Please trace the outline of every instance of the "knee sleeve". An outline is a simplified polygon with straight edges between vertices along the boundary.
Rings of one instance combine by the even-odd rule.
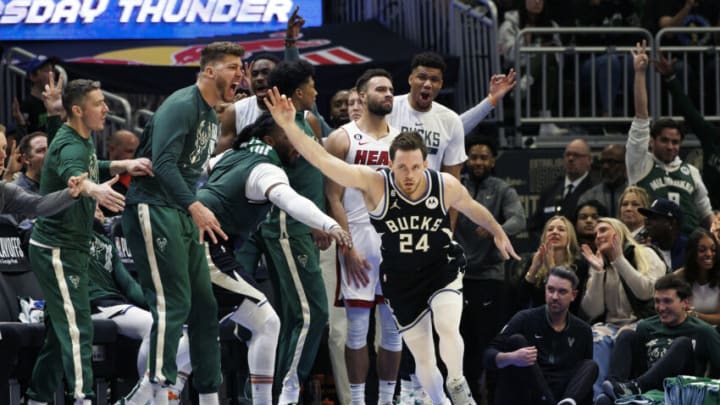
[[[352,350],[357,350],[363,348],[367,343],[367,336],[369,327],[370,309],[364,308],[347,307],[346,309],[348,326],[348,330],[346,344],[347,347]]]
[[[379,310],[381,330],[381,338],[380,347],[389,352],[400,352],[402,348],[402,341],[396,324],[391,311],[387,305],[383,304],[379,306]]]
[[[231,319],[237,323],[245,327],[251,331],[252,337],[248,343],[248,364],[249,370],[252,375],[273,375],[275,363],[275,358],[280,328],[280,322],[279,318],[270,304],[266,302],[259,307],[249,300],[245,300],[241,306],[231,315]]]

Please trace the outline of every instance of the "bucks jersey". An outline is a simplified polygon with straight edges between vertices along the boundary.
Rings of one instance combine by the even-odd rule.
[[[252,201],[246,198],[246,185],[251,172],[259,163],[268,163],[280,166],[280,160],[272,147],[257,139],[253,138],[236,150],[227,151],[214,167],[205,186],[198,191],[198,199],[214,213],[221,225],[224,231],[230,235],[238,236],[253,232],[265,218],[272,205],[269,201]]]
[[[402,272],[414,272],[428,266],[433,266],[440,261],[444,263],[448,261],[447,254],[451,244],[451,233],[447,207],[444,203],[443,184],[441,173],[427,168],[425,172],[428,187],[424,195],[413,201],[399,189],[392,173],[389,169],[385,168],[380,171],[384,175],[385,189],[383,199],[376,209],[369,213],[372,224],[382,239],[382,267],[388,270]]]
[[[683,214],[682,221],[682,226],[683,232],[690,233],[699,225],[698,214],[695,204],[695,198],[696,184],[691,172],[693,168],[688,163],[683,163],[678,167],[673,170],[667,170],[656,163],[649,172],[649,173],[636,184],[648,191],[651,202],[658,198],[664,198],[672,201],[678,204]]]
[[[345,160],[348,164],[356,164],[365,165],[375,169],[386,167],[389,163],[389,148],[392,141],[399,133],[396,129],[389,127],[389,133],[384,137],[377,139],[361,131],[356,122],[352,121],[342,126],[346,132],[349,139],[349,145]],[[343,195],[343,205],[345,209],[348,223],[369,223],[369,219],[363,196],[359,190],[351,188],[346,188]]]

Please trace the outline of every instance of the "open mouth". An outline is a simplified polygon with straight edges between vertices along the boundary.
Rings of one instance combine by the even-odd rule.
[[[268,87],[265,85],[255,85],[254,88],[254,92],[256,96],[263,96],[267,93]]]
[[[420,98],[423,102],[428,103],[432,101],[432,96],[430,92],[426,92],[424,91],[420,93]]]

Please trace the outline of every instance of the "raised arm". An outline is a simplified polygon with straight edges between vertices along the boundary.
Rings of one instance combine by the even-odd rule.
[[[648,146],[650,138],[650,126],[648,108],[648,102],[646,84],[646,75],[647,67],[649,62],[646,47],[646,40],[641,43],[637,43],[635,51],[631,51],[635,73],[634,84],[634,94],[635,116],[630,128],[629,135],[626,145],[626,162],[628,182],[631,185],[635,185],[649,170],[653,163],[652,159],[648,155]]]
[[[648,106],[648,100],[646,84],[647,66],[648,68],[649,60],[647,53],[647,43],[645,39],[640,43],[636,43],[636,49],[632,51],[633,63],[635,73],[634,82],[634,97],[635,117],[641,119],[649,119]]]
[[[450,175],[443,173],[443,179],[445,199],[446,205],[456,209],[462,213],[474,222],[488,230],[494,237],[494,241],[501,253],[504,259],[515,258],[513,259],[520,260],[504,230],[487,209],[472,198],[465,187],[456,179]]]
[[[280,94],[277,88],[273,87],[266,95],[264,102],[278,125],[283,129],[290,142],[305,159],[320,170],[323,174],[344,187],[349,187],[361,190],[365,197],[366,203],[370,203],[374,207],[382,198],[384,191],[384,181],[381,174],[365,166],[351,165],[331,155],[318,143],[311,138],[307,137],[303,131],[295,124],[295,109],[290,99]]]

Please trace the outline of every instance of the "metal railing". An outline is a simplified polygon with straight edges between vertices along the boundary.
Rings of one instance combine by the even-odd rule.
[[[628,123],[632,120],[631,107],[633,103],[631,93],[634,77],[630,52],[634,47],[634,43],[626,46],[594,46],[560,45],[534,46],[524,45],[515,47],[514,62],[520,85],[514,89],[515,121],[517,128],[524,124],[561,123],[591,124]],[[614,34],[636,35],[638,41],[644,39],[648,41],[651,58],[655,57],[652,35],[646,29],[626,27],[600,28],[524,28],[516,35],[517,42],[527,34],[552,35],[594,36]],[[602,83],[610,98],[607,112],[597,109],[598,93],[597,77],[600,70],[598,66],[602,55],[611,63],[605,63],[606,83]],[[655,75],[649,75],[649,107],[651,116],[657,116]],[[557,62],[557,77],[548,77],[548,58],[554,58]],[[539,77],[531,77],[533,58],[539,61]],[[573,86],[570,92],[567,91],[567,77],[565,70],[568,64],[574,69],[568,83]],[[621,109],[613,111],[615,100],[613,94],[622,96]],[[616,60],[620,66],[619,77],[614,77],[611,65]],[[589,86],[584,83],[582,71],[583,67],[589,70]],[[556,91],[556,103],[549,104],[549,92]],[[540,91],[539,107],[537,98],[533,107],[533,95],[534,91]],[[621,82],[611,89],[613,78]],[[542,116],[540,112],[549,110],[551,114]],[[566,102],[566,97],[570,97],[570,101]]]
[[[143,131],[145,126],[150,120],[154,114],[154,112],[150,110],[146,109],[139,109],[135,112],[133,124],[133,129],[136,134],[140,135]]]
[[[1,122],[7,123],[12,121],[12,102],[14,97],[19,94],[28,94],[27,88],[26,71],[18,66],[16,62],[22,62],[40,57],[19,47],[13,47],[7,51],[2,61],[3,78],[3,107],[0,112]],[[102,156],[106,156],[106,139],[115,131],[119,129],[134,130],[134,125],[132,109],[127,99],[103,89],[104,96],[110,110],[106,117],[107,124],[102,134],[94,134],[94,138],[98,151]],[[56,63],[55,68],[62,78],[65,84],[68,79],[65,69],[60,65]]]
[[[681,83],[684,93],[688,95],[705,119],[709,121],[720,121],[720,46],[710,39],[707,45],[662,45],[675,36],[682,34],[686,34],[698,36],[704,35],[713,36],[720,39],[720,27],[673,27],[661,29],[655,36],[655,41],[659,53],[669,59],[676,58],[675,72]],[[658,107],[659,115],[682,120],[682,116],[677,116],[671,95],[666,94],[660,96],[658,100]],[[660,93],[661,81],[657,79],[656,83],[658,95]]]

